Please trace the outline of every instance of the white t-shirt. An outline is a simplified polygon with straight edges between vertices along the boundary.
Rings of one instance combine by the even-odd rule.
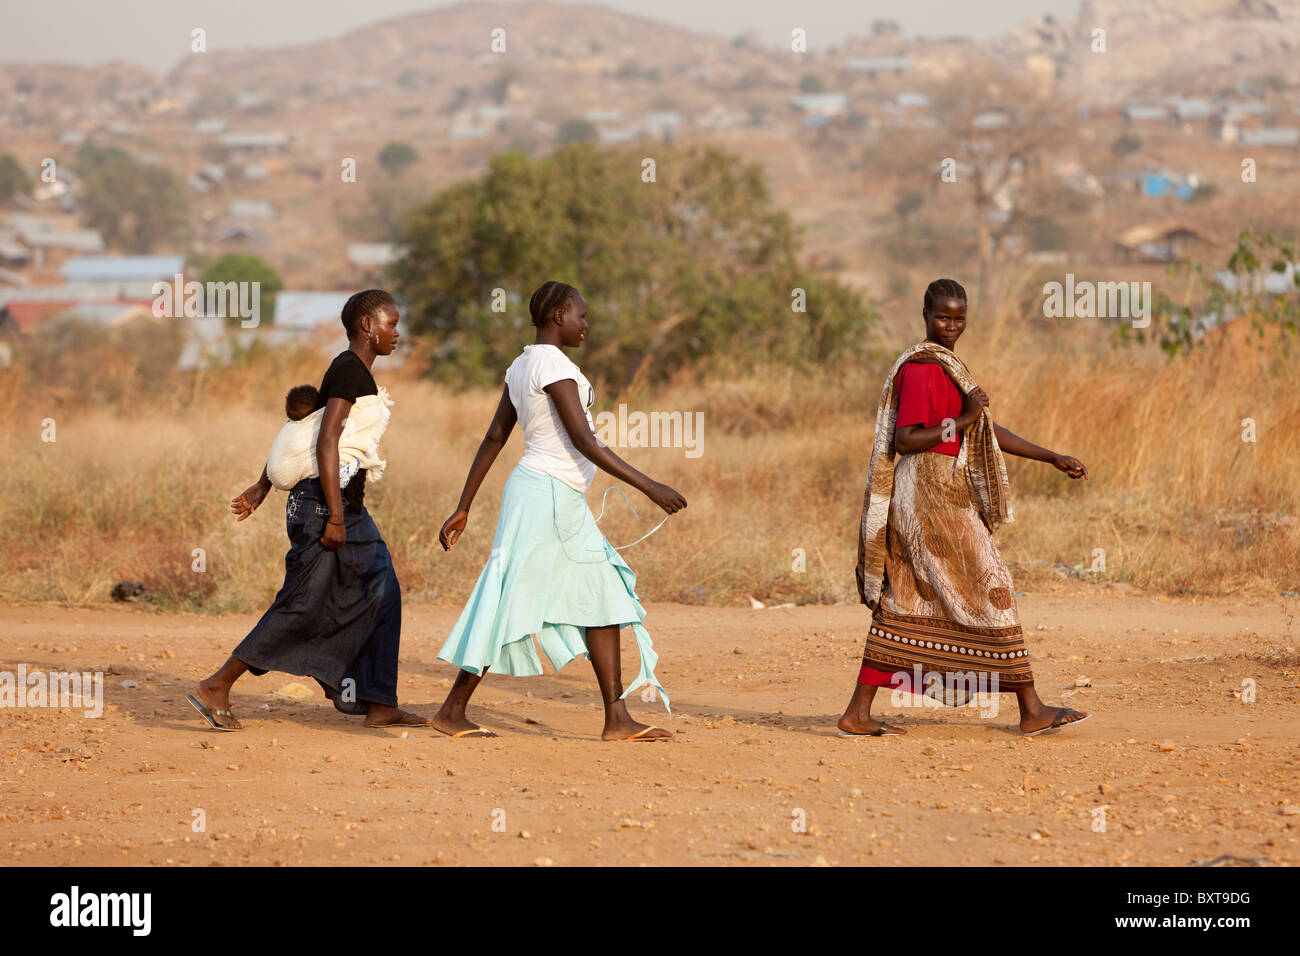
[[[586,415],[587,424],[594,432],[594,424],[590,410],[594,402],[594,392],[591,385],[575,364],[557,346],[542,344],[527,345],[508,368],[504,380],[524,435],[526,450],[519,464],[533,471],[551,475],[584,494],[595,477],[596,466],[576,449],[564,427],[553,399],[543,390],[550,384],[567,379],[575,380]]]

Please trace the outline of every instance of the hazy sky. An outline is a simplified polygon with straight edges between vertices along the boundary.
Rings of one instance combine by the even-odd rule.
[[[450,0],[142,0],[3,0],[0,62],[61,62],[91,64],[118,60],[164,71],[189,52],[190,32],[196,25],[206,28],[208,48],[292,45],[337,35],[364,24],[418,10],[453,5]],[[1050,13],[1062,19],[1077,15],[1079,0],[763,0],[606,0],[599,5],[729,36],[753,29],[764,43],[787,44],[794,25],[807,29],[810,50],[821,40],[829,46],[846,34],[865,35],[876,17],[897,20],[908,34],[985,36],[1005,31],[1029,17]]]

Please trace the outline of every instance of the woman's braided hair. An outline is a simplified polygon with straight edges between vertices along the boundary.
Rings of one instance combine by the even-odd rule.
[[[371,289],[356,293],[347,300],[341,311],[341,320],[349,338],[353,338],[359,327],[360,321],[364,316],[374,313],[384,306],[395,306],[395,300],[389,292],[378,289]]]
[[[577,294],[577,289],[569,284],[553,280],[549,280],[543,283],[532,295],[529,305],[532,324],[541,327],[566,307],[571,297]]]
[[[967,303],[967,294],[963,286],[955,280],[945,278],[932,281],[927,287],[924,296],[924,313],[928,316],[932,311],[938,298],[953,298]]]

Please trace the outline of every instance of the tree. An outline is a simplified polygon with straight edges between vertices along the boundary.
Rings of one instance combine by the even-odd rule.
[[[504,105],[508,97],[509,88],[518,78],[517,72],[512,68],[505,68],[498,72],[489,85],[489,93],[494,102],[499,105]]]
[[[901,227],[906,228],[912,216],[924,206],[924,194],[918,189],[909,189],[898,194],[893,206],[893,210],[899,218]]]
[[[76,164],[76,169],[83,178],[87,176],[98,166],[108,159],[127,161],[131,160],[131,155],[121,148],[116,146],[103,147],[87,143],[78,149]]]
[[[590,142],[597,139],[598,131],[592,123],[582,118],[574,118],[563,121],[556,132],[556,143],[561,146],[573,143]]]
[[[773,206],[760,168],[714,147],[658,150],[655,183],[642,182],[641,153],[575,143],[536,160],[515,152],[494,156],[482,178],[451,185],[413,213],[403,240],[408,252],[393,268],[396,290],[406,302],[404,316],[413,334],[431,340],[440,356],[433,373],[492,384],[531,336],[527,304],[533,289],[549,278],[577,285],[590,304],[591,334],[580,360],[589,375],[620,388],[638,380],[661,379],[681,368],[759,359],[817,363],[859,345],[872,316],[852,290],[802,267],[796,233],[786,213]],[[497,288],[505,291],[507,312],[492,311]],[[798,298],[801,289],[806,311],[791,308]]]
[[[1049,203],[1061,190],[1059,179],[1043,172],[1043,158],[1048,149],[1062,150],[1074,135],[1075,125],[1069,121],[1078,103],[1051,82],[1030,74],[1016,73],[988,60],[974,62],[957,72],[931,95],[936,121],[932,153],[951,158],[970,170],[954,184],[944,184],[944,188],[959,188],[967,196],[975,218],[978,265],[978,298],[983,301],[993,294],[996,281],[1012,255],[1013,239],[1020,234],[1027,212]]]
[[[0,154],[0,202],[7,201],[16,193],[25,192],[30,183],[28,175],[19,161],[10,153]]]
[[[411,182],[397,180],[376,182],[367,187],[364,205],[357,210],[343,213],[340,217],[341,224],[351,240],[394,241],[400,238],[411,211],[428,197],[427,191]]]
[[[1177,300],[1162,288],[1156,291],[1151,328],[1131,332],[1125,322],[1118,325],[1114,333],[1120,341],[1155,341],[1168,356],[1183,354],[1206,344],[1206,334],[1235,321],[1247,322],[1257,347],[1270,342],[1269,330],[1289,336],[1300,333],[1300,269],[1295,268],[1297,249],[1294,241],[1276,237],[1270,232],[1257,233],[1249,230],[1242,231],[1222,270],[1207,269],[1201,262],[1187,261],[1167,265],[1168,286],[1180,290]]]
[[[379,153],[378,159],[381,166],[392,175],[398,175],[418,159],[418,153],[409,143],[393,141],[386,144]]]
[[[1110,150],[1113,155],[1122,158],[1140,152],[1142,145],[1141,139],[1132,133],[1124,132],[1111,143]]]
[[[279,273],[257,255],[232,253],[222,255],[206,269],[203,275],[203,283],[258,283],[259,313],[268,316],[274,316],[275,294],[283,288],[283,281]],[[229,321],[233,324],[240,322],[240,316],[228,316]]]
[[[101,233],[108,245],[136,253],[148,252],[159,246],[184,241],[189,232],[186,197],[178,179],[165,167],[139,163],[121,150],[109,149],[86,154],[87,162],[78,162],[83,175],[84,195],[82,209],[85,224]]]
[[[818,74],[812,73],[805,73],[800,78],[799,84],[801,92],[805,94],[816,94],[824,91],[824,84],[822,79]]]

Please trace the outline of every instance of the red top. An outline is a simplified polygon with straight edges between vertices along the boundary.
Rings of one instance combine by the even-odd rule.
[[[955,419],[962,413],[962,394],[940,365],[932,363],[906,362],[898,373],[899,405],[896,426],[917,425],[929,428],[942,425],[945,419]],[[959,430],[953,439],[935,444],[929,451],[956,457],[960,448],[961,434]]]

